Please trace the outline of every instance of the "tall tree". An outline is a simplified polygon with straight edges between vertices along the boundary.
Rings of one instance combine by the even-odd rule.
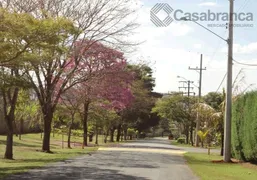
[[[75,79],[73,75],[81,69],[81,62],[84,58],[77,52],[73,50],[78,39],[89,40],[88,48],[96,42],[101,41],[109,44],[117,48],[124,46],[136,45],[138,43],[132,43],[123,39],[123,37],[128,37],[138,25],[133,20],[129,21],[130,15],[134,14],[135,10],[130,7],[133,1],[121,0],[92,0],[88,1],[80,0],[71,1],[61,0],[26,0],[22,1],[18,0],[3,0],[1,4],[4,8],[8,8],[18,12],[24,12],[29,13],[38,18],[43,19],[47,19],[52,16],[58,23],[48,29],[45,25],[45,32],[51,32],[48,37],[53,40],[45,44],[40,48],[33,47],[33,52],[37,52],[39,56],[32,59],[37,60],[41,60],[40,63],[30,62],[30,66],[25,73],[31,82],[40,102],[41,108],[44,115],[44,134],[42,150],[46,152],[50,152],[50,137],[52,118],[61,94],[71,87],[78,83],[82,79]],[[72,21],[72,23],[60,19],[61,15]],[[69,71],[65,71],[71,62],[75,62]],[[88,103],[85,103],[84,111],[87,111]],[[87,79],[84,75],[83,80]]]
[[[131,102],[132,96],[130,90],[130,84],[134,77],[126,69],[126,61],[122,53],[104,45],[98,42],[94,43],[89,49],[87,44],[91,42],[83,41],[81,42],[77,42],[75,51],[79,53],[78,55],[82,57],[79,65],[80,69],[76,71],[72,79],[73,82],[77,79],[81,79],[78,83],[67,91],[72,93],[76,91],[76,99],[80,99],[82,103],[83,107],[81,111],[82,120],[83,124],[84,136],[84,145],[87,146],[88,122],[88,113],[90,108],[90,104],[100,100],[106,100],[110,102],[110,106],[118,111],[123,108]],[[69,68],[73,68],[74,64],[73,62],[68,66],[66,71],[70,71]]]
[[[22,87],[30,87],[29,81],[24,73],[24,68],[27,68],[30,61],[34,61],[34,57],[38,55],[31,49],[34,47],[43,47],[47,43],[57,37],[58,35],[49,30],[56,25],[56,21],[54,19],[50,18],[42,20],[43,19],[36,19],[32,16],[28,14],[24,13],[9,12],[6,10],[0,9],[1,23],[0,21],[1,33],[1,43],[0,47],[1,53],[0,57],[1,73],[1,91],[3,99],[4,109],[3,107],[4,117],[5,121],[7,125],[7,142],[6,149],[5,158],[9,159],[13,158],[12,148],[13,140],[13,123],[15,119],[15,113],[16,105],[18,97],[19,89]]]
[[[221,93],[217,92],[211,92],[209,93],[203,97],[204,102],[209,105],[216,110],[216,111],[220,109],[220,104],[223,102],[223,98]]]
[[[190,126],[192,126],[192,116],[189,114],[191,113],[188,109],[188,102],[190,107],[192,107],[196,101],[194,100],[196,99],[192,98],[188,99],[188,97],[184,97],[180,95],[170,95],[172,96],[164,97],[156,102],[155,107],[151,111],[156,113],[163,118],[167,118],[168,119],[172,122],[176,122],[182,125],[183,125],[184,133],[186,136],[186,143],[190,142],[189,141],[189,134]]]
[[[154,79],[152,74],[152,70],[147,64],[143,64],[139,65],[131,64],[133,65],[128,65],[128,69],[134,74],[134,78],[135,80],[132,84],[131,88],[134,99],[132,103],[121,112],[122,121],[121,124],[123,128],[124,134],[125,139],[126,137],[128,127],[129,128],[134,128],[141,132],[150,128],[158,124],[160,119],[156,114],[152,113],[151,114],[151,110],[154,105],[157,98],[160,97],[157,93],[153,93],[152,91],[155,85],[155,79]]]

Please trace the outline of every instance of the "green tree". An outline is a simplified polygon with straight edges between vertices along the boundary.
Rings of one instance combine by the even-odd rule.
[[[16,131],[19,135],[19,139],[21,140],[21,135],[23,134],[24,124],[25,124],[30,127],[29,128],[35,124],[39,124],[38,118],[40,115],[38,114],[41,114],[39,104],[37,100],[31,98],[30,96],[32,92],[30,90],[26,89],[21,89],[19,93],[19,95],[17,101],[15,115],[15,119],[14,123]],[[18,123],[19,125],[18,127],[17,125]]]
[[[13,159],[13,150],[12,146],[13,142],[13,126],[15,119],[15,112],[18,98],[19,88],[29,88],[30,86],[29,79],[25,76],[24,71],[25,67],[31,76],[31,66],[29,66],[29,62],[35,62],[35,57],[37,57],[37,52],[34,52],[32,49],[36,47],[44,47],[46,42],[52,41],[53,36],[59,36],[56,34],[52,35],[46,33],[51,31],[46,31],[47,28],[51,29],[52,26],[55,21],[54,19],[49,18],[45,20],[37,19],[30,15],[26,13],[21,13],[9,12],[1,8],[0,11],[1,23],[0,21],[1,34],[0,39],[1,43],[0,46],[1,56],[0,54],[1,78],[1,94],[3,98],[3,111],[4,117],[7,127],[7,138],[5,158],[9,159]]]
[[[151,110],[154,107],[156,99],[162,96],[162,95],[152,92],[155,85],[155,80],[153,77],[153,73],[152,68],[145,63],[140,64],[131,64],[127,67],[129,71],[133,72],[134,76],[134,81],[131,88],[134,99],[132,103],[125,109],[121,112],[122,122],[118,128],[122,126],[124,133],[124,137],[125,141],[127,137],[127,128],[133,128],[139,131],[139,133],[148,129],[154,126],[157,126],[160,120],[160,118],[156,113],[152,113]]]
[[[155,107],[151,111],[156,113],[163,118],[169,119],[171,123],[176,122],[182,125],[186,136],[186,143],[190,142],[189,141],[189,134],[190,126],[194,126],[193,122],[192,124],[193,118],[191,112],[190,110],[189,112],[188,106],[192,108],[195,102],[196,102],[194,98],[190,97],[190,98],[179,95],[172,95],[170,96],[161,98],[156,102]]]
[[[80,73],[81,77],[76,76],[85,66],[81,68],[80,63],[83,59],[80,54],[82,52],[75,48],[79,41],[89,41],[88,46],[82,51],[85,52],[90,47],[97,42],[102,41],[118,48],[136,45],[136,43],[126,41],[131,32],[139,26],[132,20],[127,22],[128,17],[136,11],[131,6],[131,1],[124,0],[112,1],[114,0],[98,1],[86,1],[77,0],[71,1],[57,0],[51,1],[47,0],[35,1],[30,1],[30,3],[24,3],[24,1],[16,1],[2,0],[1,5],[5,8],[10,8],[14,11],[19,12],[25,12],[37,18],[43,23],[38,25],[37,38],[43,33],[47,39],[42,43],[37,40],[35,46],[30,47],[32,52],[35,54],[26,67],[25,76],[30,82],[38,97],[43,114],[44,128],[44,135],[42,147],[42,151],[46,152],[50,152],[50,140],[51,126],[54,112],[62,94],[68,89],[82,81],[87,81],[89,77],[87,73]],[[86,103],[85,110],[89,107]],[[60,17],[65,15],[65,18]]]
[[[109,109],[99,105],[104,104],[106,105],[110,103],[107,101],[103,102],[96,102],[92,103],[90,108],[89,111],[89,118],[92,125],[93,123],[95,135],[96,141],[95,139],[95,144],[98,144],[98,136],[101,129],[104,133],[104,141],[106,144],[109,133],[111,136],[111,142],[115,141],[114,140],[114,134],[113,127],[117,126],[119,124],[120,118],[120,117],[114,109]]]
[[[220,106],[223,101],[223,97],[222,93],[216,92],[211,92],[209,93],[203,97],[204,102],[209,105],[217,111],[221,110],[220,109]]]

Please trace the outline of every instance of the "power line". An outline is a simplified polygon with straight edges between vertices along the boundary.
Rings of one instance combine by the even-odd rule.
[[[206,66],[208,67],[214,59],[221,46],[223,42],[224,41],[220,41],[218,44],[218,45],[212,55],[210,59],[210,60]],[[225,35],[223,35],[224,37],[227,32],[227,29],[226,29],[223,34]]]
[[[205,68],[207,67],[203,68],[202,66],[203,56],[201,53],[200,60],[200,68],[196,67],[197,68],[190,68],[189,66],[189,70],[196,70],[198,72],[199,69],[199,86],[198,91],[199,89],[198,93],[199,91],[198,99],[198,103],[199,103],[201,98],[202,82],[202,71],[207,69]],[[196,131],[197,133],[200,127],[200,120],[198,115],[197,113],[196,126]],[[197,135],[196,136],[195,138],[196,146],[199,146],[199,139]]]
[[[227,75],[227,73],[226,73],[223,78],[217,90],[216,89],[216,94],[218,92],[224,81]]]
[[[216,55],[222,43],[222,40],[218,45],[216,49],[212,55],[210,59],[211,59],[207,65],[206,66],[208,67],[214,59],[214,58]],[[237,13],[241,10],[242,10],[248,5],[251,0],[245,0],[240,7],[236,12]],[[224,32],[224,36],[227,32],[227,28]]]
[[[257,64],[253,64],[243,63],[240,62],[235,60],[234,58],[233,60],[234,62],[241,65],[248,66],[257,66]]]
[[[238,9],[236,12],[239,12],[244,6],[247,2],[249,0],[245,0],[242,4]]]
[[[241,9],[241,11],[248,5],[251,0],[245,0],[241,7],[237,10],[238,13]]]

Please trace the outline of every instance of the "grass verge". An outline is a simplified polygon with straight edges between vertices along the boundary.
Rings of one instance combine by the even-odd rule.
[[[173,145],[183,147],[194,147],[190,144],[183,144],[179,143],[175,140],[171,140],[171,145]]]
[[[222,158],[221,156],[215,155],[210,155],[195,153],[186,153],[184,156],[188,163],[190,167],[198,177],[203,180],[256,180],[257,178],[257,170],[253,168],[250,168],[246,167],[242,164],[238,164],[234,163],[230,164],[224,163],[213,163],[212,160],[221,160]]]
[[[171,140],[171,145],[173,145],[181,147],[190,147],[201,148],[203,147],[197,147],[193,146],[190,144],[183,144],[179,143],[175,140]],[[219,146],[212,146],[211,149],[221,149],[221,147]],[[204,148],[207,149],[206,145],[205,144]]]
[[[5,150],[5,142],[6,136],[0,136],[0,179],[8,175],[27,171],[30,169],[37,168],[45,165],[49,163],[54,162],[60,161],[71,158],[77,156],[86,154],[93,151],[98,149],[95,147],[86,147],[83,149],[79,146],[72,147],[72,149],[62,149],[60,140],[60,136],[51,137],[51,150],[54,152],[51,154],[40,152],[41,148],[42,140],[40,137],[40,134],[28,134],[26,135],[22,135],[22,140],[20,140],[16,137],[14,137],[14,160],[7,160],[3,159]]]

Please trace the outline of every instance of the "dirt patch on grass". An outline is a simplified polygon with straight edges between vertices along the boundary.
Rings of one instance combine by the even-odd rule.
[[[235,159],[231,159],[231,161],[227,163],[228,162],[224,162],[224,160],[213,160],[210,162],[214,163],[218,163],[217,164],[221,163],[230,164],[237,164],[241,163],[239,160]]]
[[[257,170],[257,165],[255,164],[254,164],[248,162],[244,162],[246,163],[241,163],[243,167],[244,167],[252,169]]]

